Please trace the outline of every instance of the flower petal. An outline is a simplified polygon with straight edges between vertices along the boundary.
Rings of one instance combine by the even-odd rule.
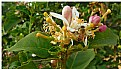
[[[81,23],[81,26],[84,26],[86,28],[88,24],[89,23]]]
[[[67,31],[68,29],[70,32],[74,32],[79,30],[76,30],[70,27],[67,27]]]
[[[84,45],[87,46],[87,35],[84,42]]]
[[[79,19],[79,13],[75,7],[73,7],[72,12],[72,18],[74,18],[78,17]]]
[[[64,8],[62,10],[62,15],[65,19],[66,17],[66,20],[70,23],[71,23],[72,17],[72,10],[70,6],[64,6]]]
[[[73,45],[73,39],[71,39],[72,47]]]
[[[67,20],[61,15],[53,12],[50,12],[50,13],[52,16],[57,18],[63,20],[66,25],[69,26],[69,24]]]

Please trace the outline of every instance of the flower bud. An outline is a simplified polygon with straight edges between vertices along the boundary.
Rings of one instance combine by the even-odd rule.
[[[64,25],[62,28],[63,31],[66,31],[67,29],[66,25],[65,27]]]
[[[51,65],[52,67],[56,67],[57,66],[57,62],[59,61],[55,60],[51,60]]]
[[[111,14],[111,10],[109,8],[106,13],[102,16],[102,18],[106,17],[110,12]]]
[[[91,23],[94,17],[95,16],[90,16],[89,19],[89,23]]]
[[[38,68],[41,69],[43,68],[42,64],[40,64]]]
[[[91,16],[89,19],[89,23],[93,23],[96,27],[100,21],[100,16],[94,15],[95,16]]]
[[[106,25],[103,25],[99,27],[99,31],[102,32],[106,31],[107,27]]]
[[[46,22],[51,23],[52,25],[52,20],[48,17],[47,19],[46,17]]]
[[[41,35],[42,34],[38,32],[36,35],[36,37],[40,37]]]
[[[62,15],[66,18],[69,23],[71,22],[72,16],[72,10],[70,6],[65,6],[62,11]]]
[[[44,35],[39,32],[37,34],[36,32],[36,37],[48,38],[48,36]]]
[[[43,14],[44,16],[48,16],[47,12],[44,12]]]
[[[111,13],[111,10],[109,9],[106,11],[109,13]]]

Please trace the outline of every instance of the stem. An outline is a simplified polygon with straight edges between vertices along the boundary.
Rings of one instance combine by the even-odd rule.
[[[117,45],[115,46],[114,47],[114,61],[116,61],[116,55],[117,51],[116,53],[117,49]]]
[[[68,54],[67,56],[67,50],[63,52],[61,52],[61,69],[66,69],[66,63]],[[66,49],[68,49],[67,46]]]
[[[33,13],[31,9],[30,11],[31,15],[29,15],[30,19],[29,30],[29,34],[31,32],[32,22],[32,15]]]
[[[65,69],[66,60],[65,59],[65,53],[63,51],[61,54],[62,58],[61,56],[61,68],[64,69]]]
[[[30,20],[29,29],[29,34],[31,32],[32,22],[31,18],[32,20],[32,16],[30,16]]]
[[[43,61],[52,60],[59,59],[57,58],[47,58],[49,59],[45,59],[33,60],[32,61],[36,62]]]

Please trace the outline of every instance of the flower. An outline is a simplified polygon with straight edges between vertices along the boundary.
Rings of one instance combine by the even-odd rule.
[[[106,31],[107,27],[106,25],[103,25],[99,27],[99,31],[102,32]]]
[[[95,16],[91,16],[89,19],[89,23],[93,23],[96,27],[100,21],[100,16],[94,15]]]
[[[98,31],[102,32],[105,31],[107,27],[106,25],[103,25],[103,23],[100,23],[101,19],[100,16],[94,15],[95,16],[90,16],[89,21],[89,23],[85,23],[84,20],[85,19],[79,19],[79,13],[75,7],[72,8],[72,10],[70,6],[64,6],[63,11],[62,9],[62,14],[63,15],[52,12],[51,11],[49,16],[45,11],[44,15],[46,18],[46,22],[48,23],[50,24],[48,24],[50,28],[49,30],[51,33],[52,26],[55,30],[54,29],[54,34],[50,34],[52,35],[53,38],[54,36],[54,41],[51,41],[51,43],[56,44],[58,42],[60,42],[62,47],[65,45],[69,44],[71,42],[73,46],[73,40],[78,41],[79,41],[83,42],[86,47],[88,45],[87,41],[88,43],[88,38],[92,37],[94,40],[95,34],[93,33]],[[62,29],[59,25],[56,24],[52,18],[53,17],[63,20],[61,21],[63,21],[63,25]],[[55,31],[57,30],[57,26],[60,30],[59,31]],[[109,12],[111,11],[109,10],[108,10]]]
[[[64,19],[65,17],[69,24],[71,22],[72,16],[72,10],[70,6],[65,6],[62,11],[62,17],[63,15]]]
[[[83,19],[78,19],[79,17],[79,13],[74,6],[72,9],[72,15],[71,13],[71,8],[69,6],[65,6],[63,10],[62,9],[62,14],[63,15],[52,12],[50,12],[50,16],[51,14],[52,16],[57,18],[63,20],[63,24],[68,28],[66,29],[72,32],[77,31],[79,31],[77,30],[81,27],[81,23],[85,22],[84,21]],[[64,10],[66,9],[70,10],[70,11]],[[68,19],[72,18],[71,19],[71,20]],[[70,13],[67,13],[68,12]],[[70,15],[69,16],[69,14],[70,14]],[[71,16],[72,16],[72,17],[71,18]],[[82,20],[82,21],[81,22],[81,20]]]
[[[46,22],[51,23],[49,24],[53,24],[54,20],[53,22],[52,16],[62,20],[63,21],[63,25],[64,25],[61,29],[60,27],[61,31],[61,35],[55,36],[56,34],[55,32],[55,35],[51,35],[55,38],[55,41],[59,42],[64,41],[62,42],[69,40],[68,42],[70,42],[71,40],[73,46],[73,40],[79,41],[75,39],[77,39],[80,38],[79,35],[82,35],[84,34],[85,35],[81,37],[81,38],[85,38],[80,40],[83,41],[86,47],[87,45],[87,40],[88,34],[83,33],[83,34],[81,34],[81,33],[80,29],[83,28],[81,29],[86,29],[89,24],[88,23],[84,23],[84,19],[79,19],[79,13],[75,7],[74,6],[71,10],[70,6],[65,6],[62,11],[62,16],[61,14],[53,13],[55,12],[50,12],[50,15],[47,15],[47,13],[44,13],[44,17],[45,16],[50,18],[46,18]],[[80,31],[80,33],[77,34],[76,32],[79,32]],[[83,30],[84,33],[86,30]],[[69,35],[70,34],[72,35]],[[57,39],[58,38],[60,39]]]

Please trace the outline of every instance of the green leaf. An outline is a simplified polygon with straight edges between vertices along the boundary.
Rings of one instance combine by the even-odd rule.
[[[97,65],[97,69],[107,69],[107,68],[105,64],[101,65]]]
[[[24,52],[20,52],[18,53],[19,55],[19,60],[21,63],[21,64],[27,61],[27,57],[25,53]]]
[[[95,53],[94,53],[93,49],[88,49],[85,51],[79,51],[75,53],[74,53],[71,55],[70,56],[67,61],[66,64],[66,69],[85,69],[88,65],[94,58],[95,57]]]
[[[95,59],[97,58],[95,55],[95,57],[85,69],[96,69],[96,63],[99,62]]]
[[[59,46],[55,46],[51,47],[48,51],[51,55],[57,55],[60,51],[61,50]]]
[[[96,66],[89,66],[91,67],[87,67],[86,69],[96,69]]]
[[[17,17],[12,13],[13,14],[11,14],[8,16],[7,17],[5,20],[5,21],[3,25],[5,32],[9,31],[12,27],[21,22],[21,19]]]
[[[19,55],[17,54],[14,56],[10,57],[10,63],[15,62],[13,61],[18,61],[19,59]]]
[[[16,9],[22,12],[23,12],[28,15],[30,14],[29,10],[25,7],[27,6],[22,5],[21,6],[17,6]]]
[[[15,61],[11,63],[9,67],[9,69],[15,69],[19,66],[21,65],[19,61]]]
[[[36,65],[31,61],[30,62],[17,68],[18,69],[38,69]]]
[[[119,37],[121,40],[121,30],[119,33]]]
[[[94,39],[88,41],[90,41],[90,46],[91,48],[94,47],[107,46],[112,45],[116,45],[117,44],[118,36],[115,34],[108,28],[105,32],[98,32],[94,34],[96,35]]]
[[[48,50],[50,50],[48,49],[52,47],[52,44],[50,44],[51,38],[50,37],[46,38],[42,37],[44,36],[37,37],[36,34],[38,33],[42,33],[40,31],[35,31],[37,32],[33,32],[29,34],[15,44],[15,45],[8,49],[6,50],[13,51],[20,51],[21,50],[28,51],[35,54],[40,57],[43,58],[45,58],[49,56]],[[40,34],[42,35],[44,34]]]

